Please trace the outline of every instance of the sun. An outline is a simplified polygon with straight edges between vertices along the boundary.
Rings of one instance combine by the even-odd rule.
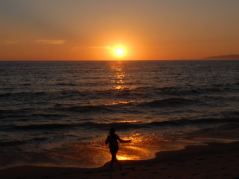
[[[121,59],[125,57],[127,53],[127,51],[126,47],[121,45],[118,45],[114,47],[113,47],[112,51],[113,49],[113,54],[116,58]]]

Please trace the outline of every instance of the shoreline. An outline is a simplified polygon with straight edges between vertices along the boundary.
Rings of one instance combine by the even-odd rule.
[[[210,143],[206,145],[188,146],[184,149],[176,151],[166,151],[157,153],[155,159],[134,161],[119,161],[122,165],[122,170],[118,169],[120,168],[116,166],[112,172],[107,164],[98,168],[86,168],[56,167],[34,166],[19,166],[0,170],[0,178],[9,179],[27,179],[34,178],[51,179],[55,178],[59,179],[74,178],[88,178],[86,179],[95,178],[148,178],[146,177],[155,178],[239,178],[239,142],[235,142],[226,144],[218,143]]]

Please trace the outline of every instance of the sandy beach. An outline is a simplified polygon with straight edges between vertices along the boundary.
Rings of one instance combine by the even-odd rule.
[[[29,166],[24,166],[6,169],[0,171],[0,179],[30,179],[34,178],[45,179],[73,179],[110,178],[141,178],[139,179],[148,178],[198,178],[239,178],[239,143],[221,144],[212,143],[212,144],[200,146],[190,146],[185,149],[179,151],[163,152],[158,153],[156,159],[141,161],[121,161],[122,169],[116,166],[113,172],[110,170],[108,165],[98,168],[92,169],[70,168],[43,167]]]

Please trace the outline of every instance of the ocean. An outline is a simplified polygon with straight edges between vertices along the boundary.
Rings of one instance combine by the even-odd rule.
[[[104,143],[110,127],[114,127],[121,138],[132,139],[131,144],[121,144],[118,160],[141,160],[153,158],[157,152],[162,151],[177,150],[189,145],[204,145],[209,142],[229,142],[239,140],[239,61],[139,61],[105,62],[0,62],[0,168],[21,165],[61,166],[92,167],[100,167],[110,160],[110,155],[107,147]]]

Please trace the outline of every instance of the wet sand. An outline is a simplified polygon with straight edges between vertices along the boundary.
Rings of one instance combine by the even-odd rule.
[[[140,178],[138,179],[149,178],[151,179],[156,178],[180,178],[184,179],[191,178],[214,178],[212,179],[221,178],[225,179],[228,178],[239,178],[239,142],[226,144],[212,144],[200,146],[190,146],[185,149],[179,151],[163,152],[158,153],[156,159],[141,161],[121,161],[122,169],[115,167],[114,171],[110,171],[108,164],[102,167],[94,169],[67,168],[45,167],[24,166],[0,170],[0,178],[3,179],[70,179],[116,178]]]

